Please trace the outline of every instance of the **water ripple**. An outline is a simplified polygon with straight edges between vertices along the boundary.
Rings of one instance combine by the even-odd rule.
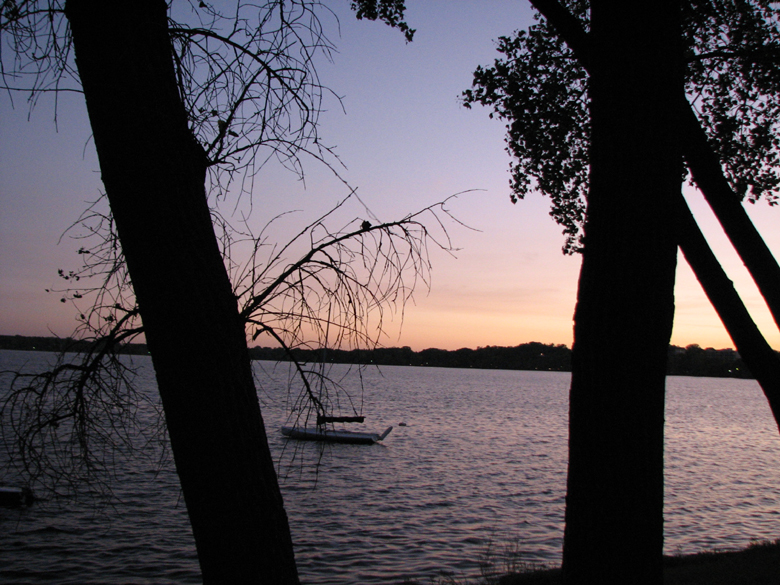
[[[477,575],[479,559],[491,541],[497,549],[513,538],[526,561],[554,563],[560,562],[566,475],[566,432],[568,373],[428,369],[390,367],[366,372],[365,415],[372,430],[396,425],[383,446],[330,445],[324,448],[290,443],[274,430],[285,421],[285,371],[266,367],[262,387],[261,396],[271,449],[279,461],[280,479],[290,520],[302,581],[308,585],[397,583],[406,577],[423,580],[444,570],[463,576]],[[780,537],[780,437],[757,385],[753,381],[669,378],[666,445],[666,552],[694,552],[714,547],[742,547],[754,539]],[[74,505],[65,508],[43,503],[24,510],[0,510],[0,582],[29,584],[200,583],[191,532],[172,468],[157,470],[130,460],[120,465],[117,508],[99,511]],[[1,369],[13,366],[14,360],[34,360],[39,354],[0,351]],[[148,358],[134,358],[154,391]]]

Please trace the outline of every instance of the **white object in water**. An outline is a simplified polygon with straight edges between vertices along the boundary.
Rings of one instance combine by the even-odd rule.
[[[390,425],[382,434],[343,430],[337,430],[315,427],[281,427],[282,434],[292,439],[322,441],[336,443],[363,444],[372,444],[383,440],[391,431],[394,428]]]

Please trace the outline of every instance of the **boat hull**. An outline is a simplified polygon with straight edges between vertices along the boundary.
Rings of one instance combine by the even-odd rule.
[[[334,443],[355,444],[372,444],[382,440],[389,432],[390,428],[382,434],[340,430],[299,427],[282,427],[281,431],[284,436],[292,439],[317,441]]]

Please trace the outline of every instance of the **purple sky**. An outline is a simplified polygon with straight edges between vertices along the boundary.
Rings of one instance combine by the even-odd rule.
[[[406,310],[399,338],[400,314],[391,319],[385,345],[409,345],[414,349],[514,345],[530,341],[570,344],[579,258],[562,256],[560,228],[548,217],[548,202],[538,195],[513,206],[509,201],[509,158],[504,149],[504,127],[483,109],[466,110],[459,102],[460,91],[469,87],[474,67],[491,63],[496,56],[494,39],[531,23],[529,3],[517,0],[466,1],[410,0],[406,19],[417,31],[414,42],[406,45],[400,33],[377,23],[355,21],[345,0],[331,3],[340,18],[341,36],[332,35],[340,53],[319,68],[323,83],[343,98],[345,115],[335,100],[328,101],[319,132],[326,144],[333,145],[346,166],[343,175],[377,216],[387,220],[434,203],[456,193],[474,189],[448,205],[455,215],[479,232],[454,227],[450,234],[459,250],[455,257],[434,253],[432,291],[421,290]],[[0,334],[69,335],[74,326],[75,309],[44,289],[57,285],[57,269],[78,267],[80,242],[59,238],[100,191],[99,171],[81,96],[64,94],[59,100],[56,125],[53,99],[42,99],[31,115],[23,95],[14,96],[14,109],[6,93],[0,102]],[[305,210],[294,217],[298,228],[346,195],[345,187],[314,161],[308,161],[305,185],[279,168],[267,167],[257,177],[253,196],[257,225],[285,209]],[[672,343],[727,347],[732,344],[686,265],[678,270],[677,314]],[[729,248],[697,193],[688,196],[706,234],[772,345],[780,349],[780,337],[744,270]],[[780,252],[779,210],[761,203],[748,209],[772,249]]]

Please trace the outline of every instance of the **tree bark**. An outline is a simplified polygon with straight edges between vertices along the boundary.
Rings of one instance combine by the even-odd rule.
[[[189,129],[187,115],[176,84],[165,0],[111,1],[67,0],[66,11],[104,183],[135,292],[155,370],[173,453],[198,552],[204,583],[298,583],[288,523],[266,437],[252,375],[243,325],[213,229],[204,184],[208,160]]]
[[[613,0],[594,0],[591,5],[590,101],[592,130],[590,186],[582,265],[575,316],[570,405],[569,468],[563,558],[564,581],[569,585],[599,583],[662,584],[663,512],[663,436],[666,360],[674,313],[673,295],[677,244],[674,197],[678,193],[681,155],[676,134],[679,100],[683,90],[679,50],[679,4],[673,0],[644,4],[638,20],[636,6]]]

